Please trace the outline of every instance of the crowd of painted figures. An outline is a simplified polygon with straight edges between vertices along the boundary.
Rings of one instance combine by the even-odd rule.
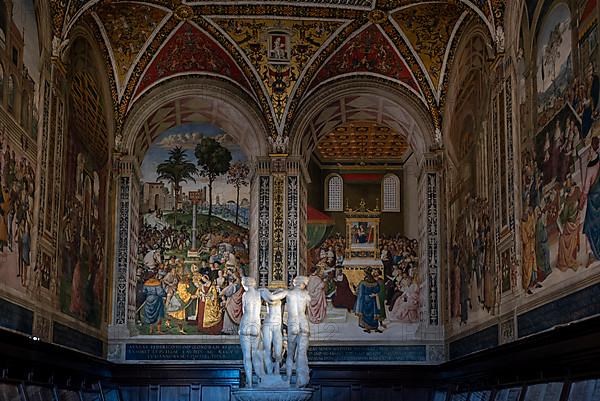
[[[148,334],[172,333],[187,334],[237,334],[238,328],[242,313],[242,299],[241,278],[246,274],[244,270],[248,262],[248,238],[246,234],[236,234],[224,232],[215,232],[202,235],[199,239],[199,258],[186,262],[185,252],[182,256],[180,250],[187,250],[190,239],[188,232],[165,227],[161,229],[145,225],[141,231],[140,255],[144,255],[137,272],[138,286],[137,290],[138,324],[148,330]]]
[[[460,324],[466,324],[469,318],[469,313],[476,307],[490,312],[494,312],[497,296],[497,285],[491,249],[491,229],[488,202],[484,199],[473,197],[469,197],[457,220],[452,240],[451,255],[452,261],[450,277],[451,285],[451,311],[452,317],[460,318]]]
[[[550,243],[551,238],[558,238],[558,249],[554,266],[560,271],[577,270],[579,266],[578,255],[581,249],[581,231],[587,240],[587,266],[593,259],[600,259],[600,237],[598,227],[597,201],[600,190],[598,183],[598,172],[600,145],[599,137],[593,137],[591,142],[589,161],[584,172],[584,182],[583,189],[578,185],[574,177],[574,162],[572,158],[555,156],[555,165],[566,167],[553,169],[552,172],[565,170],[564,174],[552,174],[550,178],[551,182],[545,185],[546,174],[550,174],[550,168],[538,169],[535,160],[529,152],[524,154],[524,180],[523,203],[524,211],[521,227],[521,234],[523,242],[523,288],[529,292],[540,287],[542,282],[552,273]],[[585,208],[585,216],[582,221],[582,212]]]
[[[564,2],[548,10],[543,9],[539,16],[540,31],[533,54],[537,54],[537,74],[526,74],[524,68],[520,69],[521,90],[528,84],[528,79],[537,77],[537,97],[528,97],[526,89],[521,91],[521,103],[524,111],[530,106],[538,122],[531,128],[525,118],[521,128],[521,139],[524,144],[521,155],[522,180],[520,233],[521,237],[521,285],[526,294],[532,294],[557,284],[565,286],[568,279],[576,274],[583,274],[592,263],[600,259],[600,140],[598,136],[600,125],[600,79],[597,62],[597,47],[593,46],[594,51],[586,51],[591,43],[595,43],[595,35],[589,35],[585,40],[573,41],[572,21],[582,24],[583,19],[596,15],[587,11],[591,2],[572,4]],[[550,48],[556,48],[557,60],[553,66],[557,74],[547,74],[547,53]],[[522,56],[519,62],[522,68],[531,61]],[[551,30],[552,35],[543,34]]]
[[[6,139],[0,136],[0,178],[1,182],[0,195],[0,260],[9,258],[13,255],[17,256],[11,263],[18,265],[17,275],[22,285],[26,285],[29,278],[29,267],[31,263],[31,227],[33,219],[34,179],[34,172],[32,166],[26,158],[17,156]]]
[[[400,236],[384,237],[380,238],[380,255],[383,269],[369,266],[364,269],[364,278],[356,285],[352,285],[344,272],[344,251],[346,247],[345,239],[340,235],[334,235],[326,240],[315,252],[318,262],[311,272],[307,288],[311,297],[309,318],[312,323],[320,323],[326,319],[328,299],[334,308],[342,308],[357,315],[359,326],[367,332],[381,332],[389,321],[413,323],[420,321],[420,282],[418,268],[418,244],[416,240]]]

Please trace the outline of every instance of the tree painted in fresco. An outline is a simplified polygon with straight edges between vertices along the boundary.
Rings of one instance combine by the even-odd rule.
[[[217,177],[227,172],[230,167],[232,157],[230,151],[224,147],[215,139],[208,137],[203,137],[196,146],[195,150],[195,154],[199,168],[198,173],[200,176],[208,179],[209,195],[209,207],[207,224],[209,228],[211,227],[212,207],[212,187],[214,182]]]
[[[185,152],[179,145],[169,151],[169,157],[157,166],[158,180],[165,180],[171,184],[175,197],[175,214],[179,208],[182,186],[181,188],[181,183],[191,181],[196,182],[194,175],[199,174],[198,169],[194,163],[188,159],[188,157]]]
[[[247,186],[249,182],[248,183],[249,168],[247,164],[243,162],[239,161],[232,164],[228,170],[227,183],[236,186],[236,205],[235,224],[238,225],[239,213],[239,202],[240,188],[243,186]]]

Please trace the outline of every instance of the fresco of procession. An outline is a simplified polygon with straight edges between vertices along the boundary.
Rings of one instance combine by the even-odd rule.
[[[140,221],[136,297],[136,321],[139,333],[143,335],[172,334],[178,335],[193,334],[236,334],[241,316],[241,278],[248,272],[249,169],[246,158],[239,146],[228,134],[212,124],[187,124],[164,131],[149,148],[142,163],[142,191],[140,205]],[[195,219],[196,232],[192,231]]]

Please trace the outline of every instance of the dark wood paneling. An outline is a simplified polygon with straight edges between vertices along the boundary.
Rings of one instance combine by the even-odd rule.
[[[600,377],[600,316],[558,328],[541,334],[458,358],[439,366],[413,365],[374,365],[338,364],[316,365],[311,366],[311,384],[317,389],[312,401],[350,401],[377,400],[424,401],[429,399],[434,389],[445,389],[458,392],[479,389],[491,389],[553,381],[569,382],[589,377]],[[97,390],[99,381],[107,388],[118,388],[122,401],[231,401],[231,390],[239,386],[241,365],[155,364],[132,364],[120,365],[51,344],[43,343],[15,333],[0,331],[0,361],[1,381],[48,387]]]

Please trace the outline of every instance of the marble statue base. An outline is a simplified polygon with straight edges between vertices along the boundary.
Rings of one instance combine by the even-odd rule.
[[[261,388],[264,389],[268,388],[272,389],[276,388],[277,389],[289,389],[290,385],[288,381],[283,380],[282,376],[277,374],[271,375],[265,375],[261,378],[259,383],[257,384],[257,388]]]
[[[309,401],[312,397],[314,389],[308,388],[303,388],[299,389],[295,388],[289,388],[285,389],[277,388],[241,388],[243,389],[233,390],[232,393],[234,400],[241,401]]]

